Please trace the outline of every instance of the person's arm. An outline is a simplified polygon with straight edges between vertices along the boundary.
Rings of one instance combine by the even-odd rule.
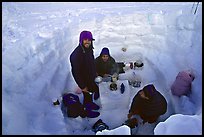
[[[130,111],[128,115],[127,114],[128,119],[132,119],[131,118],[133,115],[132,111],[131,113]]]
[[[129,112],[130,115],[128,116],[131,117],[131,116],[139,113],[139,108],[140,108],[139,104],[140,106],[139,102],[140,100],[138,96],[140,95],[138,93],[140,92],[138,92],[133,99],[133,100],[131,104],[131,105]]]
[[[82,60],[83,62],[82,57],[81,59],[78,55],[77,57],[76,54],[72,54],[70,57],[70,59],[72,70],[72,74],[76,82],[80,89],[81,88],[83,90],[85,90],[86,87],[85,82],[83,76],[83,72],[82,68],[83,68],[81,65]]]
[[[111,65],[110,72],[111,75],[115,73],[119,74],[117,73],[119,72],[118,69],[117,63],[116,63],[114,58],[110,56],[110,61]]]
[[[102,63],[101,65],[102,62],[100,60],[100,56],[96,58],[95,61],[96,72],[97,76],[103,76],[103,73],[101,71],[101,67]]]
[[[86,87],[82,89],[81,88],[82,92],[86,92],[89,93],[88,88]]]

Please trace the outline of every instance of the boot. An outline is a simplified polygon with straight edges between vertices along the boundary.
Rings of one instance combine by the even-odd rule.
[[[100,96],[99,91],[95,91],[97,92],[94,92],[94,100],[97,100]]]
[[[89,118],[95,118],[99,116],[101,114],[98,112],[90,110],[86,110],[86,116]]]
[[[88,110],[97,110],[101,108],[96,104],[93,102],[89,102],[85,104],[84,105],[87,111]]]
[[[85,109],[88,110],[98,110],[100,107],[92,101],[92,95],[88,94],[90,93],[84,93],[83,91],[84,97],[84,99],[83,104]]]
[[[83,102],[83,104],[85,104],[89,102],[92,102],[92,95],[86,92],[83,92],[84,97]]]

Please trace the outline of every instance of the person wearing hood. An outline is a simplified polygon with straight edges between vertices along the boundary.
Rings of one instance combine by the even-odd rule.
[[[117,72],[116,69],[117,71],[117,66],[115,60],[110,54],[109,49],[106,47],[104,47],[101,52],[99,56],[95,59],[96,71],[98,75],[99,76],[104,77],[108,77],[106,76],[112,75]]]
[[[195,77],[194,72],[193,74],[193,70],[192,70],[188,69],[190,70],[185,70],[181,71],[178,73],[174,82],[171,87],[171,91],[173,95],[180,97],[184,95],[188,96],[191,92],[192,94],[192,82],[194,81]]]
[[[72,74],[77,84],[82,91],[84,98],[83,103],[86,108],[88,106],[94,109],[99,109],[99,106],[94,103],[92,99],[92,95],[94,95],[94,98],[95,100],[99,98],[99,89],[97,85],[94,80],[95,80],[96,76],[96,72],[94,60],[93,49],[93,41],[96,39],[93,39],[92,33],[89,31],[83,31],[80,33],[79,44],[70,55],[71,69]]]
[[[143,121],[143,123],[148,122],[148,123],[152,123],[156,122],[160,115],[162,115],[166,113],[167,109],[167,102],[163,95],[158,91],[155,88],[153,84],[148,84],[150,85],[147,85],[136,94],[133,99],[130,107],[128,116],[127,116],[129,120],[135,115],[140,116],[140,117]]]

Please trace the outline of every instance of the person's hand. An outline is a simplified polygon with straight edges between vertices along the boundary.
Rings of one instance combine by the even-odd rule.
[[[133,114],[132,113],[131,111],[127,116],[129,120],[131,118]]]
[[[82,88],[82,92],[86,92],[89,93],[88,90],[88,88],[86,86],[83,90]]]
[[[77,94],[81,94],[82,93],[82,89],[80,87],[76,87],[75,93],[76,91]]]

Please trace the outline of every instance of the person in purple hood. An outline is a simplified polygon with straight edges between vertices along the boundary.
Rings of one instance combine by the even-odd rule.
[[[85,108],[90,107],[93,109],[99,109],[99,106],[93,102],[92,97],[93,94],[95,100],[99,98],[99,89],[97,85],[94,80],[95,80],[96,76],[96,72],[94,60],[93,49],[93,41],[96,39],[93,39],[92,33],[89,31],[83,31],[80,33],[79,44],[70,55],[70,60],[72,69],[71,70],[73,76],[77,84],[82,91],[84,98],[83,103],[85,107]]]
[[[106,47],[104,47],[101,52],[100,55],[101,56],[98,56],[95,60],[96,69],[97,75],[101,76],[102,77],[106,77],[110,75],[114,75],[112,74],[117,73],[117,66],[115,60],[110,54],[109,49]]]

